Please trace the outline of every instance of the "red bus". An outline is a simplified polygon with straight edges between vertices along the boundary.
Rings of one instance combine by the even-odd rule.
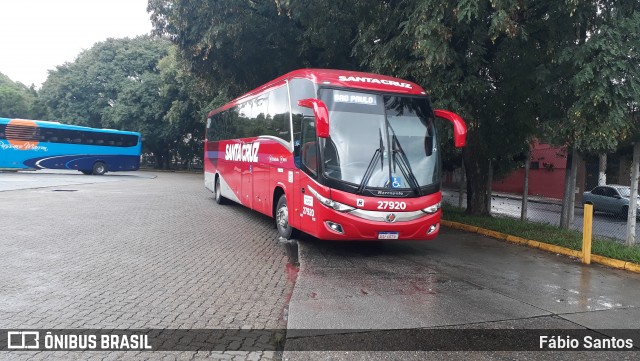
[[[357,72],[320,69],[303,69],[288,73],[208,113],[205,146],[205,187],[214,192],[216,202],[222,204],[230,200],[274,218],[280,236],[289,239],[301,231],[323,240],[431,240],[437,236],[441,217],[440,154],[434,122],[436,117],[447,119],[453,123],[455,147],[463,147],[466,140],[466,125],[460,117],[451,112],[432,109],[425,90],[412,82],[381,75]]]

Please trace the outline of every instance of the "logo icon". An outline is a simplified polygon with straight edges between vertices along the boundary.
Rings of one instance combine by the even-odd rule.
[[[357,199],[357,206],[359,207],[363,207],[365,203],[364,199]]]
[[[392,177],[392,188],[401,188],[402,186],[402,181],[400,177]]]
[[[39,331],[8,331],[7,344],[8,349],[39,349]]]
[[[39,145],[39,130],[38,126],[34,121],[18,119],[12,119],[7,125],[5,131],[6,139],[11,147],[16,150],[29,150]]]
[[[395,222],[397,218],[395,214],[394,213],[390,213],[386,215],[385,220],[387,223],[391,223]]]

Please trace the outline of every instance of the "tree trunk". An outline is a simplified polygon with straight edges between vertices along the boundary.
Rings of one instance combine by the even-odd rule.
[[[527,221],[528,199],[529,177],[530,160],[531,153],[529,148],[526,153],[525,165],[524,172],[523,193],[521,209],[521,221]]]
[[[163,158],[162,154],[158,152],[154,152],[155,164],[156,162],[155,168],[158,169],[162,169],[163,165]]]
[[[491,195],[486,191],[490,190],[488,183],[489,181],[489,174],[490,162],[479,134],[478,131],[470,127],[471,128],[467,136],[467,144],[463,151],[463,158],[467,182],[467,204],[466,213],[472,215],[490,216],[488,210],[490,205],[489,200]]]
[[[464,161],[462,161],[461,168],[461,172],[459,184],[459,190],[458,207],[461,208],[463,207],[463,203],[464,187],[466,186],[466,182],[465,171]]]
[[[601,186],[606,185],[606,176],[607,158],[607,154],[600,154],[599,157],[599,168],[598,185]]]
[[[575,202],[576,184],[577,172],[579,156],[576,148],[574,146],[572,157],[571,169],[570,176],[571,176],[570,183],[570,192],[568,212],[568,223],[569,229],[574,224],[575,212]]]
[[[493,173],[493,163],[491,159],[489,159],[488,175],[488,179],[486,184],[487,188],[486,190],[487,198],[487,214],[491,214],[492,191]]]
[[[560,228],[565,229],[569,229],[569,209],[571,186],[570,187],[571,171],[571,167],[572,163],[573,153],[572,149],[567,149],[567,159],[565,176],[564,183],[564,189],[560,221]]]
[[[627,245],[634,245],[636,241],[635,232],[636,234],[636,223],[637,211],[636,207],[638,196],[638,188],[640,172],[640,142],[635,142],[633,150],[633,158],[631,170],[631,191],[627,224],[627,228],[626,241]]]

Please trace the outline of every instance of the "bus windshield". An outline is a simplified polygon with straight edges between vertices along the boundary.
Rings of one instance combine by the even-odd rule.
[[[438,155],[433,113],[427,99],[423,97],[395,96],[333,89],[321,89],[320,96],[329,109],[330,129],[330,136],[324,144],[324,157],[323,172],[329,178],[357,185],[360,192],[366,188],[382,188],[398,190],[410,190],[420,196],[422,187],[439,183]]]

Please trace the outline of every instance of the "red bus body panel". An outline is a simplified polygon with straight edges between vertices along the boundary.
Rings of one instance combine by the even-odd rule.
[[[432,240],[438,235],[441,209],[429,215],[421,210],[441,203],[441,192],[414,198],[386,198],[362,196],[330,188],[318,183],[295,165],[292,145],[267,137],[248,138],[213,141],[205,140],[205,186],[213,192],[215,179],[219,179],[223,196],[268,216],[274,217],[274,207],[281,192],[287,196],[290,225],[317,238],[327,240],[378,240],[380,232],[397,232],[398,240]],[[234,107],[273,89],[283,86],[289,79],[300,78],[307,79],[320,86],[324,86],[398,94],[424,96],[426,92],[418,85],[404,80],[380,75],[356,72],[321,69],[301,69],[286,74],[248,93],[209,113],[210,118],[216,114]],[[348,213],[342,213],[326,206],[313,196],[310,188],[324,197],[355,208],[364,217]],[[405,212],[415,214],[417,219],[386,222],[380,220],[391,214],[399,214]],[[404,202],[403,210],[381,209],[380,202]],[[327,225],[327,221],[341,224],[344,233],[335,232]],[[299,100],[294,93],[289,95],[291,104],[297,104]],[[464,138],[457,137],[456,145],[464,144]]]

